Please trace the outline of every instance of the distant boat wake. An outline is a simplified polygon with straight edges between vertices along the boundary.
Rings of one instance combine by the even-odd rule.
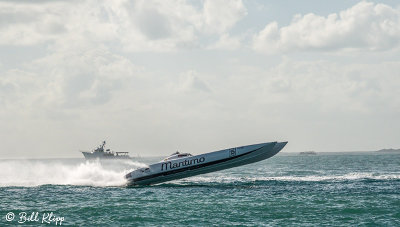
[[[61,160],[0,160],[0,187],[17,186],[31,187],[50,184],[53,185],[71,185],[94,186],[102,187],[111,186],[124,186],[126,182],[123,176],[128,172],[140,167],[146,166],[145,164],[129,160],[121,160],[116,162],[108,163],[98,161],[67,160],[69,159]]]

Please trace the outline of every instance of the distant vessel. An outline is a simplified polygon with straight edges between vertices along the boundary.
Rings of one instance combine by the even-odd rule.
[[[300,152],[300,155],[314,155],[318,154],[314,151],[303,151],[305,152]]]
[[[193,156],[188,153],[181,153],[177,152],[157,163],[147,166],[149,167],[140,168],[127,174],[125,177],[127,181],[127,185],[147,185],[159,183],[193,176],[208,173],[257,162],[271,157],[278,153],[288,142],[270,142],[227,149]]]
[[[106,149],[105,148],[106,141],[102,141],[104,142],[97,148],[92,151],[81,151],[85,158],[88,159],[97,159],[95,158],[102,159],[128,159],[130,158],[128,154],[128,152],[114,152],[109,149],[104,150]]]

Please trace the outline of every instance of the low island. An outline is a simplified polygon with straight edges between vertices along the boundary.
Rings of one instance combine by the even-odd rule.
[[[400,153],[400,149],[396,149],[391,148],[387,149],[382,149],[375,152],[386,153]]]
[[[303,151],[305,152],[300,152],[300,155],[314,155],[318,154],[314,151]]]

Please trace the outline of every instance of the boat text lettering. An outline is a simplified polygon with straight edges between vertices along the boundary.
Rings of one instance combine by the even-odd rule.
[[[165,170],[178,168],[182,167],[189,166],[197,164],[202,163],[205,161],[205,157],[200,157],[202,158],[197,158],[189,160],[187,160],[179,162],[173,163],[170,161],[168,162],[162,163],[161,167],[161,171]]]

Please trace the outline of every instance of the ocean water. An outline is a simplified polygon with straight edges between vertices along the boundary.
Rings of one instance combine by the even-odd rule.
[[[45,226],[49,225],[76,226],[199,226],[222,225],[259,226],[400,226],[400,154],[381,154],[371,153],[330,153],[307,156],[284,153],[257,163],[213,173],[151,186],[126,187],[123,176],[129,171],[159,160],[159,158],[142,158],[131,161],[111,162],[90,162],[80,159],[38,160],[0,160],[0,226]]]

